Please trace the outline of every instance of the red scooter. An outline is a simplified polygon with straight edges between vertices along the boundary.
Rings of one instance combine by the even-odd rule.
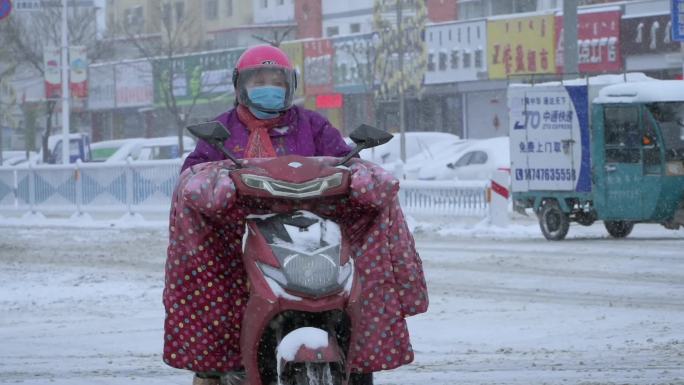
[[[329,207],[341,198],[350,194],[350,171],[343,165],[361,150],[383,144],[392,138],[391,134],[363,124],[349,136],[357,145],[345,158],[288,156],[273,158],[238,160],[222,146],[230,134],[219,122],[208,122],[188,127],[193,135],[206,141],[225,154],[235,164],[230,175],[236,187],[241,204],[248,213],[242,245],[244,262],[250,285],[250,297],[245,310],[241,331],[241,351],[246,378],[244,385],[345,385],[349,383],[350,370],[346,363],[350,353],[349,347],[359,315],[360,284],[357,283],[353,260],[350,256],[349,241],[340,229],[335,213],[319,208]]]

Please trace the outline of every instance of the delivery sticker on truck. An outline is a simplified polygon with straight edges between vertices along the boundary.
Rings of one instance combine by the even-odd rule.
[[[587,86],[562,86],[511,86],[508,91],[508,102],[510,117],[511,169],[513,192],[538,191],[590,191],[589,132]]]

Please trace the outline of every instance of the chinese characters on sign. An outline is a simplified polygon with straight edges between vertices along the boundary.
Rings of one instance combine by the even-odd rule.
[[[584,73],[596,73],[622,71],[622,61],[619,44],[620,34],[620,11],[611,11],[610,12],[582,13],[578,15],[577,31],[578,37],[578,56],[579,72]],[[558,73],[563,73],[563,15],[556,17],[556,65]]]
[[[555,20],[552,15],[503,20],[491,20],[487,22],[488,46],[488,59],[489,77],[493,79],[506,77],[512,75],[555,73],[555,50],[554,46]]]

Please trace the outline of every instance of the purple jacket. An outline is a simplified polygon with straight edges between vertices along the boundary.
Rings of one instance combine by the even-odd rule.
[[[303,156],[331,156],[340,157],[348,154],[350,148],[344,141],[340,133],[328,120],[318,113],[298,106],[293,106],[286,114],[286,118],[290,123],[288,128],[270,130],[270,137],[277,155],[297,154]],[[232,109],[218,116],[215,120],[220,121],[230,132],[231,136],[224,144],[225,148],[238,158],[243,158],[249,136],[249,130],[238,119],[236,110]],[[226,157],[206,142],[200,140],[195,149],[186,159],[182,167],[181,171],[196,164],[212,161],[224,160]]]

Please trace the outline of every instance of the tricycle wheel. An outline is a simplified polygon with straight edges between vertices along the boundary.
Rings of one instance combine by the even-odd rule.
[[[546,239],[555,241],[562,240],[566,237],[569,229],[569,216],[562,211],[558,203],[554,200],[550,200],[543,203],[539,217],[540,227],[542,232]]]
[[[575,221],[581,225],[584,226],[590,226],[595,222],[596,218],[596,217],[595,213],[591,212],[587,213],[588,212],[582,212],[575,215]]]
[[[631,232],[634,226],[634,222],[622,221],[604,221],[605,227],[610,235],[615,238],[623,238],[628,236]]]

